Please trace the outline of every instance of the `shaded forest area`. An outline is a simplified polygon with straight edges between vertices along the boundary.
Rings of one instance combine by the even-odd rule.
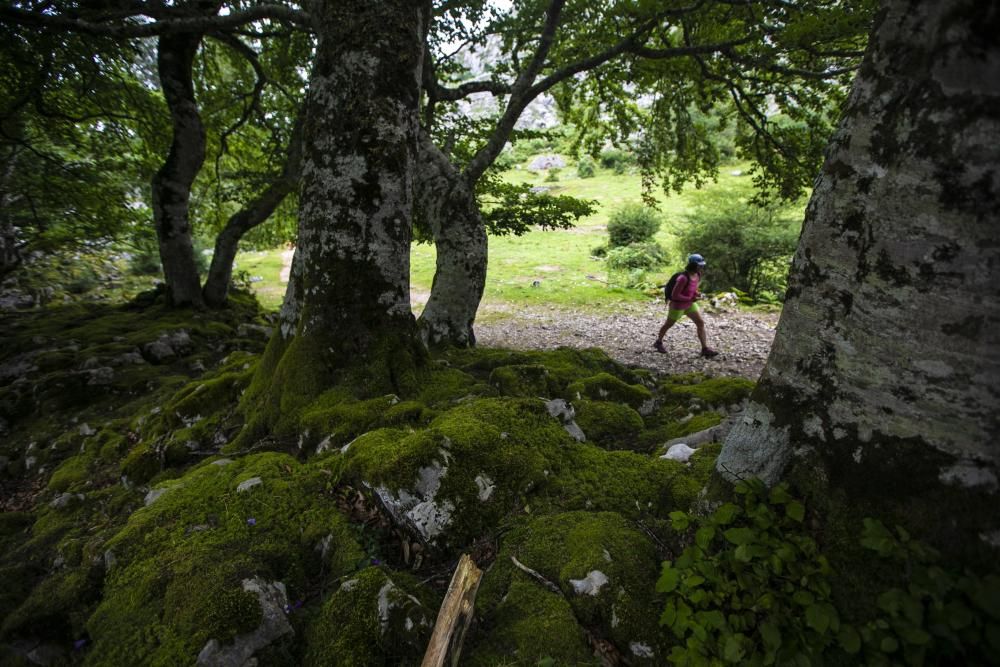
[[[1000,288],[997,250],[1000,11],[971,2],[670,2],[323,0],[307,5],[200,1],[165,5],[12,2],[0,9],[3,103],[0,187],[0,272],[11,281],[33,261],[116,244],[156,251],[164,284],[127,302],[49,304],[3,315],[0,360],[0,570],[0,656],[5,664],[389,665],[421,663],[459,558],[467,555],[484,573],[450,653],[458,665],[991,664],[1000,650],[998,419]],[[495,350],[476,346],[475,320],[485,287],[489,236],[566,226],[587,213],[587,202],[547,195],[503,178],[505,146],[532,136],[517,121],[542,94],[552,95],[583,156],[620,143],[634,150],[647,193],[711,179],[723,159],[714,135],[729,131],[738,159],[749,160],[760,200],[791,198],[812,187],[771,354],[759,381],[696,374],[662,376],[616,363],[599,349]],[[292,238],[296,249],[281,310],[270,314],[232,282],[238,244]],[[418,319],[410,303],[410,248],[415,238],[432,239],[437,253],[433,286]],[[495,99],[491,113],[472,116],[463,101],[474,94]],[[201,271],[196,238],[212,240],[211,265]],[[476,71],[461,54],[490,53]]]

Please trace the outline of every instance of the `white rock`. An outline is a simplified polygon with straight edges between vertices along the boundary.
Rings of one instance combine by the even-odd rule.
[[[494,482],[483,474],[479,474],[475,479],[475,482],[479,490],[478,497],[480,501],[486,501],[491,497],[496,487]]]
[[[678,443],[671,446],[666,453],[659,457],[663,459],[673,460],[681,462],[688,462],[691,456],[696,450],[690,447],[685,443]]]
[[[252,477],[240,483],[237,487],[237,492],[244,492],[257,486],[262,484],[262,479],[259,477]]]
[[[655,653],[649,645],[637,642],[631,642],[629,646],[631,651],[635,656],[645,658],[651,658],[655,657]]]
[[[570,580],[576,594],[597,596],[601,588],[609,582],[608,577],[600,571],[596,570],[591,570],[584,579]]]

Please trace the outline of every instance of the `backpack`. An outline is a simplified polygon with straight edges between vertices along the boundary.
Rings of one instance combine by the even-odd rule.
[[[664,286],[664,297],[666,302],[669,303],[671,296],[673,290],[679,277],[684,274],[683,270],[672,275]]]

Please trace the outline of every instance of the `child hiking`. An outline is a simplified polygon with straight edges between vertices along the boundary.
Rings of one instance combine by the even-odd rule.
[[[696,325],[697,335],[701,345],[701,356],[708,358],[716,356],[718,352],[708,347],[704,321],[700,315],[697,300],[701,298],[701,293],[697,290],[701,276],[707,264],[701,254],[694,253],[689,256],[684,272],[677,275],[673,281],[673,286],[668,297],[669,305],[667,319],[661,327],[657,338],[653,345],[657,352],[666,353],[663,343],[663,339],[666,333],[682,316],[687,315]]]

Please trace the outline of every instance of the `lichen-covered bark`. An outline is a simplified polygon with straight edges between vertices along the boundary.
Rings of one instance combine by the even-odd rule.
[[[203,290],[203,296],[207,306],[220,307],[226,304],[228,292],[232,277],[232,270],[239,242],[247,232],[266,221],[289,193],[293,192],[298,185],[300,174],[302,142],[301,124],[297,123],[290,141],[288,152],[282,171],[259,195],[231,217],[216,239],[212,260]]]
[[[412,191],[418,127],[417,110],[422,52],[423,3],[418,0],[330,0],[316,4],[313,13],[319,42],[307,96],[297,250],[279,326],[262,361],[248,400],[265,402],[254,410],[253,421],[282,431],[292,427],[298,410],[332,384],[345,367],[362,368],[369,393],[404,391],[422,352],[409,302],[409,251],[412,233]]]
[[[918,493],[939,482],[976,493],[995,492],[1000,461],[1000,287],[997,221],[1000,199],[1000,51],[979,6],[970,0],[942,3],[891,0],[885,5],[810,202],[772,352],[748,412],[727,439],[717,468],[726,475],[757,475],[773,483],[794,463],[811,458],[833,485],[881,488],[884,494]]]
[[[200,280],[195,262],[189,214],[189,205],[191,186],[203,163],[205,155],[205,132],[194,96],[192,76],[192,65],[201,41],[201,34],[161,35],[158,44],[158,69],[161,86],[170,112],[172,127],[172,142],[167,158],[152,180],[152,204],[161,260],[166,284],[171,302],[175,305],[200,305],[202,300]]]
[[[415,185],[417,208],[426,219],[433,235],[436,248],[436,270],[429,299],[418,321],[421,337],[430,346],[451,345],[466,347],[475,345],[473,324],[485,285],[488,257],[486,232],[472,186],[425,133],[421,133],[418,152],[419,168]]]

